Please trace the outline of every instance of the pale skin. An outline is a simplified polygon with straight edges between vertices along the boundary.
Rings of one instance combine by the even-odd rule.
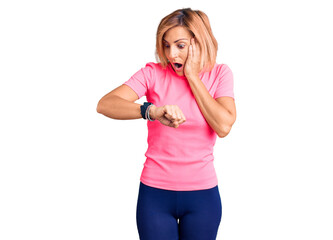
[[[183,27],[175,27],[168,30],[164,37],[164,53],[171,64],[177,62],[184,65],[179,69],[175,68],[173,64],[172,67],[179,76],[186,76],[187,79],[200,109],[208,124],[212,127],[219,137],[224,137],[228,135],[236,118],[236,112],[234,100],[230,97],[222,97],[215,99],[211,96],[199,77],[200,70],[200,49],[195,40],[187,29]],[[115,89],[101,99],[97,107],[97,111],[109,117],[117,119],[131,119],[142,118],[140,110],[140,104],[134,103],[138,98],[136,94],[131,88],[126,85],[122,85]],[[171,127],[178,128],[180,124],[184,123],[186,119],[181,109],[176,105],[165,105],[160,107],[154,106],[151,107],[149,113],[151,118],[157,120],[162,124]]]

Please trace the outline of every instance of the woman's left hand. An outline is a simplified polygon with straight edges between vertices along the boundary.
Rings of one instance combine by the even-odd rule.
[[[195,39],[193,37],[191,40],[191,44],[189,47],[188,52],[188,56],[185,64],[184,73],[187,79],[192,78],[190,77],[195,77],[199,76],[200,70],[200,51],[199,47],[196,43]]]

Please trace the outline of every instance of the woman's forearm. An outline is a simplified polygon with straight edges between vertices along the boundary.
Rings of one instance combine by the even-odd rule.
[[[117,119],[121,120],[136,119],[142,118],[140,108],[141,104],[131,102],[122,98],[118,96],[114,95],[115,96],[109,96],[106,98],[102,98],[99,102],[97,106],[97,112],[102,114],[110,118]]]

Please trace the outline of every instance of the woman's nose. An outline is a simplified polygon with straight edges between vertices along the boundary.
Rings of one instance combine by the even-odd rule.
[[[178,50],[175,48],[170,48],[170,57],[173,59],[177,57],[178,57]]]

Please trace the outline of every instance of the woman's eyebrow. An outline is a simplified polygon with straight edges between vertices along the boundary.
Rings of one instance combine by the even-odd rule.
[[[188,39],[186,38],[183,38],[179,39],[173,42],[176,43],[181,40],[187,40],[188,42]],[[163,38],[162,40],[168,43],[168,41],[167,41]]]

